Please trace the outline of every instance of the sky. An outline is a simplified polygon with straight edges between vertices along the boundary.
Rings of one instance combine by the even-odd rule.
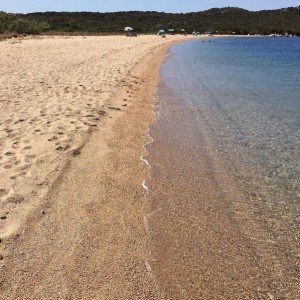
[[[0,11],[16,13],[41,12],[46,11],[88,11],[101,12],[124,11],[134,10],[147,11],[158,11],[183,13],[188,12],[200,11],[215,7],[225,7],[230,6],[243,8],[254,11],[266,9],[274,9],[300,5],[300,0],[0,0]]]

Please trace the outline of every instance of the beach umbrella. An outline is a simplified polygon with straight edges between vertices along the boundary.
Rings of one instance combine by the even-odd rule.
[[[162,29],[158,31],[158,34],[165,33],[165,30]]]
[[[172,29],[167,29],[168,32],[174,32],[176,30]]]
[[[185,32],[185,29],[182,29],[179,31],[184,32]]]
[[[124,31],[128,32],[129,31],[133,31],[133,28],[129,27],[125,27]]]

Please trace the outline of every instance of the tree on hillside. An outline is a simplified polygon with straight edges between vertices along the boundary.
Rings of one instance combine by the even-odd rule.
[[[13,33],[11,32],[17,33],[24,34],[22,33],[29,34],[40,34],[40,33],[48,31],[50,28],[49,23],[45,21],[40,21],[30,20],[23,18],[22,18],[15,14],[9,14],[4,12],[0,12],[0,33]]]

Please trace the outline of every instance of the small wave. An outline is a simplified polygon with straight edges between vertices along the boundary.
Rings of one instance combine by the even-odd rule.
[[[144,155],[139,158],[146,164],[146,165],[150,167],[150,165],[148,161],[148,159],[147,161],[144,157]]]
[[[151,167],[151,166],[149,162],[145,157],[149,154],[146,148],[147,146],[148,145],[154,142],[154,139],[151,137],[150,132],[150,125],[148,125],[147,132],[148,138],[149,136],[149,141],[142,146],[145,152],[145,154],[140,157],[140,161],[141,159],[148,167],[150,173]],[[153,106],[154,108],[153,112],[156,120],[158,119],[160,115],[161,103],[159,99],[158,92],[158,87],[156,87],[155,90],[154,102],[155,104]],[[151,179],[151,177],[149,174],[148,178],[144,179],[142,183],[142,187],[148,192],[150,191],[149,187],[146,185],[146,181],[147,179]]]
[[[159,208],[149,213],[144,216],[144,223],[145,229],[147,234],[150,234],[150,230],[149,219],[152,215],[162,210],[162,208]]]
[[[149,162],[145,157],[149,154],[146,148],[146,146],[154,142],[153,138],[150,135],[150,129],[148,125],[148,129],[147,133],[149,138],[149,142],[143,145],[142,148],[144,149],[145,153],[145,154],[140,157],[140,161],[141,159],[148,167],[150,172],[151,169],[151,166]],[[147,191],[149,192],[149,188],[146,184],[146,178],[142,183],[142,187]],[[151,176],[150,175],[147,177],[151,179]]]
[[[143,180],[142,185],[142,186],[145,190],[149,192],[149,188],[146,184],[146,180]]]
[[[152,268],[149,262],[147,261],[145,261],[145,266],[148,273],[151,278],[154,279],[154,274],[153,276]]]
[[[170,52],[164,56],[165,59],[168,58],[174,54]]]
[[[140,161],[141,159],[148,167],[150,172],[151,168],[149,161],[145,158],[148,154],[148,151],[146,150],[146,146],[152,143],[153,143],[153,139],[149,134],[149,126],[148,129],[148,136],[150,137],[150,141],[142,146],[145,152],[145,154],[140,157]],[[146,179],[144,179],[142,183],[142,186],[145,190],[149,192],[149,188],[146,184]],[[151,178],[149,174],[148,178]]]

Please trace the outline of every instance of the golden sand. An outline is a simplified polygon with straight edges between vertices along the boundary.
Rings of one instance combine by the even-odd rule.
[[[0,211],[0,299],[163,299],[164,295],[157,287],[151,273],[151,268],[147,263],[146,231],[143,219],[148,205],[147,198],[141,184],[148,172],[148,167],[139,159],[143,153],[142,145],[148,141],[147,128],[153,117],[152,105],[155,88],[159,78],[159,68],[167,48],[171,43],[188,39],[180,36],[162,38],[155,36],[142,36],[135,38],[115,37],[57,37],[4,42],[0,43]]]

